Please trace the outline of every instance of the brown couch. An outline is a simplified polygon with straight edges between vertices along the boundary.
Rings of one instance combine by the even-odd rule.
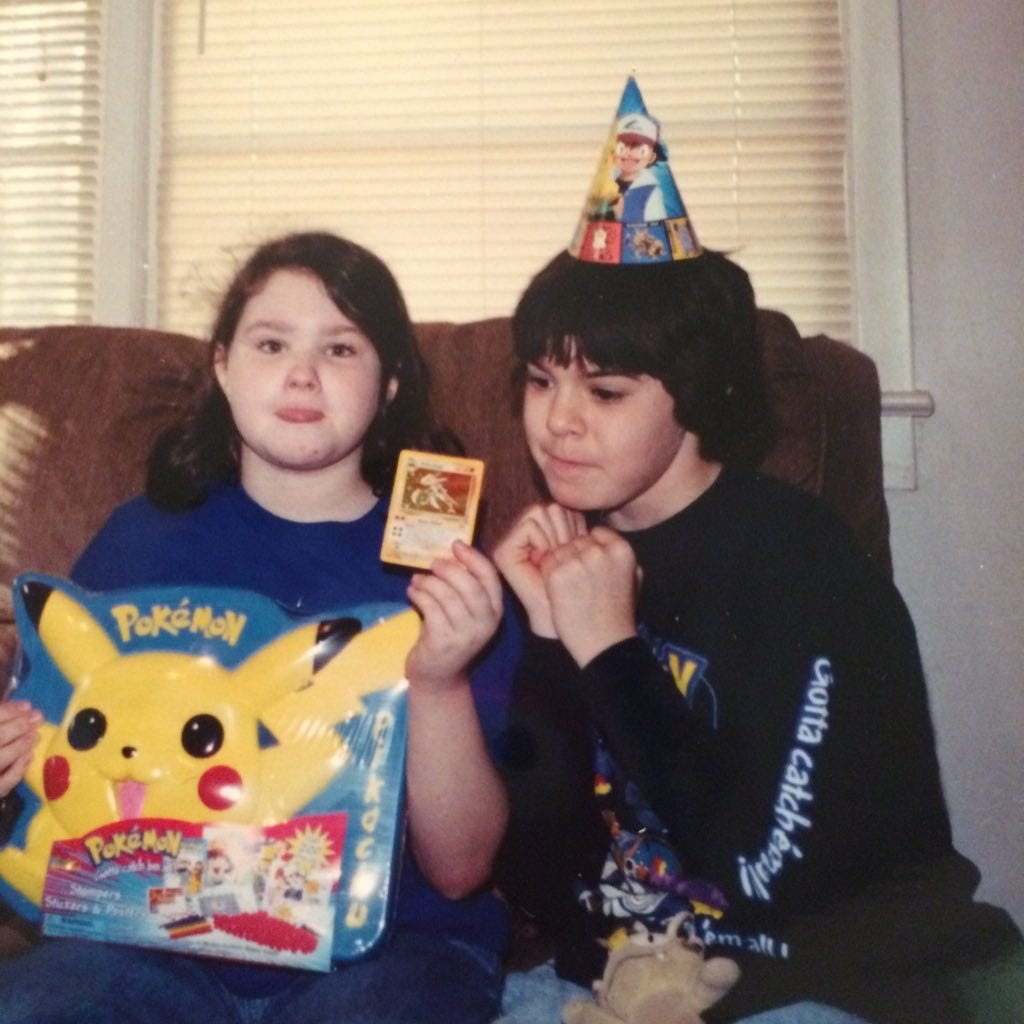
[[[141,489],[145,456],[154,437],[190,398],[205,358],[205,345],[195,338],[143,329],[85,326],[0,329],[0,661],[5,677],[15,641],[10,592],[14,575],[27,569],[65,576],[77,555],[115,505]],[[847,519],[879,566],[890,572],[888,521],[882,485],[879,385],[873,362],[847,345],[825,337],[801,338],[790,320],[779,312],[762,311],[760,318],[777,431],[762,465],[766,471],[822,496]],[[485,506],[478,539],[488,549],[517,511],[537,494],[510,400],[511,337],[507,318],[462,324],[432,323],[418,326],[420,341],[431,370],[438,417],[461,437],[468,454],[486,459]]]

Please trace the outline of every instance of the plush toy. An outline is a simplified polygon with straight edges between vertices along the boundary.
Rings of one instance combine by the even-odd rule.
[[[572,1000],[563,1008],[563,1024],[701,1024],[701,1013],[721,998],[738,981],[739,969],[734,961],[720,957],[705,960],[702,943],[679,932],[692,916],[684,911],[671,919],[664,933],[652,933],[639,923],[629,937],[610,952],[602,979],[594,984],[595,1002]]]

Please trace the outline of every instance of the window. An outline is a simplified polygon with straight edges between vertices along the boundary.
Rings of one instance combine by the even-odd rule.
[[[49,0],[45,2],[6,0],[0,4],[0,229],[0,315],[5,325],[86,322],[93,313],[100,137],[100,52],[101,0]]]
[[[898,0],[652,0],[637,12],[619,4],[549,0],[173,0],[0,0],[0,323],[83,322],[161,325],[202,334],[233,259],[267,235],[299,226],[326,225],[367,243],[393,265],[418,320],[505,314],[529,273],[567,242],[627,73],[635,72],[652,114],[662,120],[676,175],[704,243],[732,251],[754,276],[761,302],[789,312],[805,335],[820,330],[851,341],[874,357],[882,379],[887,483],[914,486],[912,417],[930,413],[931,396],[914,389],[910,337]],[[70,62],[56,77],[58,53]],[[208,121],[218,104],[227,118]]]
[[[532,272],[568,242],[626,77],[634,69],[650,112],[661,121],[675,175],[704,244],[732,252],[751,271],[762,303],[786,310],[805,332],[851,338],[850,251],[846,234],[846,101],[839,0],[664,0],[628,8],[601,0],[383,0],[310,0],[286,5],[275,0],[180,0],[165,8],[163,157],[159,197],[159,320],[169,327],[201,333],[234,257],[270,235],[302,227],[328,227],[369,245],[394,268],[416,319],[466,319],[507,313]]]

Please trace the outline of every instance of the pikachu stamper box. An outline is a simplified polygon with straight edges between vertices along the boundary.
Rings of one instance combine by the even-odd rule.
[[[4,831],[10,835],[0,851],[0,896],[48,935],[85,938],[317,970],[366,954],[381,940],[390,918],[402,842],[407,703],[404,661],[419,632],[418,616],[405,605],[382,602],[343,608],[312,619],[297,619],[267,598],[244,590],[212,587],[150,587],[95,594],[53,577],[26,573],[14,582],[14,600],[21,650],[10,690],[43,712],[45,720],[25,778],[6,801]]]

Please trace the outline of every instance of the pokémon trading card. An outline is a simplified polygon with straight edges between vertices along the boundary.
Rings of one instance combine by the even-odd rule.
[[[480,500],[485,465],[481,460],[407,450],[400,453],[381,552],[382,561],[423,569],[427,569],[436,558],[450,555],[452,543],[456,540],[471,543]]]

